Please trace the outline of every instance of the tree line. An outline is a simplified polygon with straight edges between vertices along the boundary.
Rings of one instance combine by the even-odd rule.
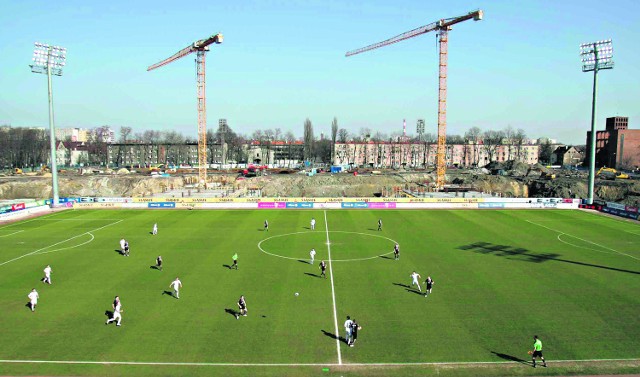
[[[401,132],[386,133],[362,127],[358,132],[351,132],[344,128],[339,128],[337,118],[332,119],[330,138],[318,139],[314,133],[314,126],[308,117],[303,123],[303,135],[300,140],[291,130],[284,131],[280,128],[257,129],[250,135],[245,135],[237,132],[227,125],[207,132],[208,160],[213,164],[216,150],[223,142],[227,144],[225,161],[245,162],[248,160],[246,144],[256,141],[260,148],[266,150],[266,156],[271,156],[275,141],[285,141],[285,146],[279,148],[289,148],[289,155],[300,160],[324,163],[332,163],[335,153],[335,143],[358,142],[367,142],[378,144],[397,141],[404,137]],[[30,128],[12,127],[2,126],[0,130],[0,166],[5,168],[20,167],[36,167],[47,164],[49,157],[49,131]],[[478,157],[482,151],[493,161],[499,145],[509,145],[508,151],[513,154],[513,158],[522,157],[522,146],[528,142],[525,130],[508,127],[502,130],[482,130],[477,127],[472,127],[462,135],[447,135],[447,144],[460,144],[472,149],[470,155]],[[126,144],[142,144],[151,147],[162,145],[167,149],[166,154],[179,156],[189,151],[183,147],[187,144],[197,144],[197,138],[184,135],[178,131],[172,130],[166,131],[146,130],[135,132],[132,127],[124,126],[119,129],[115,153],[117,166],[123,160]],[[94,165],[108,165],[108,159],[106,135],[111,128],[107,126],[95,128],[86,144],[89,157],[87,163]],[[424,153],[429,153],[429,145],[437,144],[437,135],[433,133],[424,133],[405,137],[411,143],[425,144]],[[548,142],[540,146],[540,160],[549,161],[554,147]],[[294,142],[303,142],[301,155],[296,156]],[[274,163],[274,161],[264,161],[264,163]]]

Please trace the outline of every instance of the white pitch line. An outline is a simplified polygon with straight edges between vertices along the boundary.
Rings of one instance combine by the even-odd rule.
[[[35,255],[44,255],[44,254],[56,252],[71,249],[77,248],[89,243],[93,241],[95,237],[92,233],[87,233],[92,237],[89,240],[80,244],[63,248],[51,250],[44,251],[34,254]]]
[[[593,248],[582,246],[577,245],[567,241],[564,241],[561,237],[567,234],[561,233],[559,233],[557,237],[558,241],[559,241],[568,245],[587,250],[595,251],[596,252],[610,254],[614,254],[612,253],[607,251],[595,249]]]
[[[15,232],[4,235],[0,235],[0,237],[6,237],[19,233],[25,231],[23,230],[17,230],[19,231],[15,231]]]
[[[292,235],[303,234],[313,234],[316,232],[310,231],[303,232],[297,232],[282,234],[271,236],[260,241],[257,245],[260,251],[268,255],[280,258],[291,260],[301,260],[301,257],[290,257],[272,253],[266,250],[262,247],[262,243],[274,238],[283,237]],[[383,256],[389,255],[393,253],[393,251],[370,257],[357,258],[351,259],[332,259],[333,262],[350,262],[363,261],[375,259],[379,258]],[[372,237],[376,237],[388,240],[396,245],[398,242],[394,240],[387,237],[371,234],[358,232],[342,231],[329,231],[329,233],[345,233],[362,235]]]
[[[419,362],[375,363],[348,363],[344,364],[328,363],[236,363],[194,362],[149,362],[127,361],[84,361],[62,360],[0,360],[0,363],[49,364],[73,364],[106,365],[124,365],[177,366],[210,366],[214,367],[237,366],[278,367],[298,367],[313,366],[336,367],[344,366],[349,367],[368,367],[372,366],[379,367],[416,366],[453,366],[458,365],[462,366],[469,365],[489,365],[512,364],[521,363],[518,361],[489,361],[467,362]],[[603,362],[640,361],[640,359],[636,358],[622,359],[592,359],[560,360],[546,361],[550,364],[586,362]]]
[[[64,212],[62,211],[58,211],[60,212],[55,212],[48,215],[42,216],[37,217],[29,220],[23,221],[18,221],[8,224],[1,226],[0,225],[0,229],[2,229],[16,225],[20,224],[20,225],[37,220],[43,220],[41,219],[46,218],[59,214]]]
[[[58,219],[50,219],[36,218],[38,219],[33,219],[33,221],[37,220],[44,221],[60,221],[58,222],[65,221],[81,221],[85,222],[92,221],[116,221],[119,219],[112,219],[104,218],[92,219],[78,218]]]
[[[4,265],[23,258],[37,253],[41,251],[60,244],[82,236],[91,232],[97,231],[112,225],[114,225],[124,220],[119,220],[117,221],[106,225],[99,228],[94,229],[64,240],[37,250],[23,255],[4,262],[0,263],[0,267]]]
[[[330,278],[332,294],[333,306],[334,321],[335,329],[336,343],[338,358],[338,365],[342,365],[342,360],[341,355],[339,331],[338,325],[336,303],[334,282],[332,265],[331,258],[331,254],[329,234],[327,216],[325,209],[324,214],[326,233],[328,253],[328,258],[330,273]]]
[[[566,235],[583,241],[600,247],[628,257],[638,260],[640,260],[640,258],[621,252],[594,242],[563,232],[557,230],[528,220],[524,220],[530,223],[558,233]]]

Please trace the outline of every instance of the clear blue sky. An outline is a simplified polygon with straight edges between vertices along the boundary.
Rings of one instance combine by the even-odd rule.
[[[401,130],[404,118],[413,134],[417,118],[426,118],[427,131],[436,133],[438,54],[435,32],[346,59],[344,53],[443,18],[458,16],[479,8],[485,11],[484,21],[457,24],[449,37],[448,134],[462,134],[470,127],[501,129],[508,126],[525,129],[530,137],[549,136],[568,143],[583,143],[590,120],[592,74],[581,73],[579,43],[613,38],[616,68],[600,73],[598,124],[603,129],[606,116],[629,116],[631,128],[640,128],[640,28],[639,24],[640,4],[637,0],[603,1],[376,1],[241,1],[72,1],[30,2],[0,0],[0,122],[18,126],[48,126],[46,76],[31,73],[29,67],[35,40],[68,47],[67,65],[63,78],[53,78],[57,127],[131,126],[135,129],[174,129],[193,136],[196,131],[195,68],[194,55],[148,73],[146,67],[169,56],[198,39],[222,31],[225,43],[214,46],[207,56],[207,98],[209,127],[217,127],[217,118],[227,118],[232,129],[247,134],[258,128],[280,128],[301,135],[305,118],[310,117],[317,134],[328,131],[335,115],[340,126],[356,133],[362,126],[388,133]]]

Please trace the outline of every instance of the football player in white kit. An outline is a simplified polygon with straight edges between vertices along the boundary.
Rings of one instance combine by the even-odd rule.
[[[158,228],[157,223],[154,223],[152,233],[153,235],[157,235],[158,231]]]
[[[312,218],[310,224],[311,230],[315,230],[315,226],[316,222],[315,218]]]
[[[35,288],[33,288],[31,292],[28,295],[30,302],[29,304],[32,312],[34,312],[36,307],[39,296],[39,295]]]
[[[179,299],[179,290],[182,286],[182,284],[178,277],[176,277],[176,278],[170,285],[171,289],[172,287],[174,291],[173,295],[178,299]]]
[[[45,283],[52,284],[51,280],[51,276],[52,268],[48,264],[44,270],[43,269],[45,276],[43,279],[43,283]]]
[[[116,296],[112,305],[114,311],[113,313],[113,317],[109,319],[104,324],[108,324],[112,322],[117,321],[116,324],[117,326],[121,326],[121,312],[123,311],[119,296]]]
[[[413,271],[414,272],[410,275],[412,279],[412,285],[417,285],[419,291],[422,292],[419,280],[421,277],[417,272]]]

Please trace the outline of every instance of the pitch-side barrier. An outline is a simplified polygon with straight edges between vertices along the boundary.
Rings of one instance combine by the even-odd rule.
[[[546,198],[79,198],[72,206],[77,209],[102,208],[116,208],[179,209],[543,209],[547,208],[564,209],[577,209],[580,203],[580,199]]]
[[[638,208],[626,206],[616,203],[604,203],[597,206],[582,204],[581,199],[551,198],[303,198],[172,198],[155,198],[89,197],[79,197],[75,198],[61,198],[57,207],[64,207],[76,209],[152,209],[157,210],[180,209],[334,209],[472,209],[572,209],[584,208],[593,209],[614,215],[640,221],[640,212]],[[9,213],[0,213],[0,222],[19,220],[26,217],[43,214],[50,211],[51,200],[14,204]]]

